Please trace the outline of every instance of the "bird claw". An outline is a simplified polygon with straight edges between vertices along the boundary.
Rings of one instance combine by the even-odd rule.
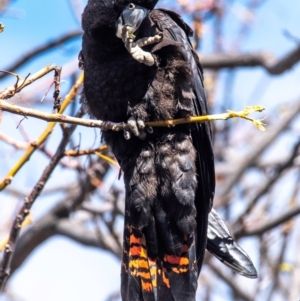
[[[139,119],[135,119],[134,117],[130,117],[128,120],[127,124],[131,133],[135,136],[143,140],[146,138],[147,134],[145,130],[145,124],[143,120]]]
[[[137,125],[139,129],[144,129],[145,128],[145,124],[143,120],[139,119],[137,121]]]
[[[148,66],[153,66],[155,62],[155,59],[153,55],[149,52],[144,51],[141,47],[143,47],[161,41],[162,37],[162,35],[156,35],[152,37],[147,37],[140,39],[135,42],[134,41],[132,37],[133,36],[129,34],[129,29],[127,26],[123,26],[122,31],[122,39],[126,48],[133,58],[141,63],[142,63]]]
[[[123,134],[125,139],[128,140],[131,138],[131,135],[129,131],[125,130],[124,129]]]

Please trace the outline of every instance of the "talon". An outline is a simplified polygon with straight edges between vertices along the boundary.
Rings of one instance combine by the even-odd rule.
[[[143,120],[139,119],[137,121],[137,125],[139,129],[144,129],[145,128],[145,124]]]
[[[154,37],[155,38],[155,42],[160,42],[163,38],[163,34],[159,34]]]
[[[139,134],[139,131],[136,120],[132,117],[129,118],[127,123],[129,127],[131,132],[136,136],[139,136],[140,132]]]
[[[125,130],[124,129],[123,134],[125,139],[128,140],[131,138],[131,135],[129,131]]]
[[[153,127],[149,126],[147,126],[146,129],[149,134],[152,134],[153,132]]]

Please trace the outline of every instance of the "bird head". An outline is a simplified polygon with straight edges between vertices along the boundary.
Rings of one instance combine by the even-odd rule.
[[[106,28],[109,32],[111,29],[115,30],[115,25],[118,18],[119,14],[114,4],[114,0],[89,0],[86,6],[82,15],[82,27],[85,32],[93,35],[100,29],[103,28],[103,32]]]
[[[116,7],[121,8],[122,11],[124,8],[125,7],[131,3],[132,3],[135,5],[143,7],[148,9],[151,10],[154,8],[158,1],[159,0],[114,0],[115,4]]]
[[[148,9],[145,8],[134,4],[135,3],[129,3],[122,12],[117,22],[117,28],[116,35],[118,38],[122,38],[122,31],[125,26],[127,30],[128,31],[129,35],[133,35],[137,30],[148,13]]]
[[[108,40],[113,41],[113,37],[116,37],[116,30],[126,24],[130,30],[128,32],[134,33],[148,13],[148,10],[152,10],[158,1],[159,0],[89,0],[82,15],[82,27],[85,33],[94,39]]]

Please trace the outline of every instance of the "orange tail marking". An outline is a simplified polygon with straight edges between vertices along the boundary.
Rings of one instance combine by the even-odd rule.
[[[168,277],[165,269],[163,269],[162,273],[162,277],[163,283],[168,287],[166,288],[170,288],[170,281]]]
[[[142,285],[142,289],[148,292],[152,292],[153,290],[152,283],[144,282],[143,280],[141,281]]]
[[[142,289],[148,292],[153,292],[153,286],[151,274],[149,264],[147,252],[145,245],[145,241],[143,237],[137,237],[131,232],[129,242],[130,242],[129,257],[129,269],[132,276],[140,278],[141,284]]]
[[[164,259],[165,261],[175,265],[188,265],[189,263],[189,259],[187,257],[183,256],[179,257],[171,255],[165,255]]]
[[[158,272],[156,260],[151,260],[149,257],[148,261],[150,269],[151,278],[153,287],[157,287],[157,272]]]
[[[170,269],[173,272],[177,274],[186,273],[188,272],[189,268],[190,261],[188,256],[189,248],[187,240],[187,235],[184,236],[185,242],[183,246],[181,255],[179,256],[165,254],[164,259],[164,261],[168,270]]]

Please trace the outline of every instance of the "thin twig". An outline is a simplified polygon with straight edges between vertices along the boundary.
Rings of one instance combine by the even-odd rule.
[[[27,149],[29,145],[29,143],[25,142],[17,141],[19,140],[14,139],[11,137],[1,132],[0,133],[0,140],[4,141],[5,142],[10,145],[11,145],[17,149]]]
[[[278,165],[277,171],[258,191],[254,197],[249,201],[248,205],[242,214],[241,213],[238,218],[234,223],[234,227],[238,230],[234,231],[235,233],[235,237],[238,237],[248,235],[244,231],[241,226],[243,218],[253,209],[255,205],[258,201],[270,188],[277,180],[282,173],[288,168],[292,166],[293,166],[294,160],[297,156],[298,152],[300,148],[300,138],[299,140],[295,145],[292,152],[285,162],[279,166]],[[255,235],[255,233],[259,234],[259,229],[257,229],[250,235]],[[268,224],[264,226],[263,227],[267,229],[269,227]],[[273,225],[271,221],[270,226],[272,229]],[[289,213],[286,218],[289,219]],[[278,221],[275,221],[275,226]]]
[[[120,168],[119,163],[118,165],[117,161],[110,157],[103,154],[99,152],[95,152],[96,155],[100,158],[106,161],[111,164],[112,164],[118,168]]]
[[[27,215],[25,219],[24,219],[22,223],[21,228],[22,229],[26,227],[32,223],[32,217],[30,213],[29,215]],[[2,252],[5,248],[9,240],[9,237],[4,238],[1,242],[0,240],[0,252]]]
[[[54,104],[53,108],[55,113],[57,113],[60,111],[61,101],[60,92],[60,88],[61,74],[62,68],[60,67],[56,67],[55,70],[54,79],[54,83],[55,89],[53,95],[54,100]]]
[[[49,65],[51,66],[47,66],[42,69],[34,74],[25,78],[24,80],[20,80],[20,78],[19,76],[17,77],[18,79],[16,84],[0,92],[0,99],[5,99],[9,98],[13,96],[24,88],[29,85],[33,82],[49,73],[57,68],[55,65]]]
[[[101,163],[101,169],[100,171],[98,162],[94,162],[89,168],[90,172],[82,172],[82,179],[74,185],[70,185],[68,188],[68,193],[61,199],[57,203],[57,204],[34,223],[34,227],[30,228],[20,236],[12,261],[11,270],[11,275],[21,266],[29,255],[41,244],[46,240],[54,235],[59,234],[68,236],[68,234],[69,233],[62,233],[60,225],[64,220],[68,218],[70,214],[76,210],[86,198],[89,194],[94,192],[96,188],[91,182],[90,174],[97,173],[97,176],[101,182],[107,173],[110,165],[105,162]],[[113,254],[118,253],[117,257],[120,258],[121,254],[121,250],[116,250],[119,252],[115,252],[109,247],[111,239],[108,235],[103,235],[102,239],[94,235],[95,240],[88,245],[100,247],[102,249],[112,251]],[[80,239],[82,232],[73,228],[73,232],[75,232],[76,237],[69,236],[69,237],[75,239],[78,237],[78,242],[82,243]],[[84,240],[89,238],[85,236],[81,238]],[[45,193],[46,189],[42,192]]]
[[[64,155],[64,156],[75,157],[85,155],[89,155],[97,153],[95,152],[100,152],[108,149],[108,147],[107,145],[103,145],[95,149],[81,150],[70,150],[65,152]]]
[[[253,164],[265,149],[269,147],[272,142],[278,137],[279,133],[282,133],[288,126],[298,115],[300,111],[300,102],[299,100],[295,102],[295,105],[290,107],[287,115],[280,122],[269,129],[267,135],[266,135],[256,143],[253,144],[253,148],[249,151],[244,160],[240,162],[236,169],[233,173],[233,177],[229,178],[227,182],[219,193],[223,198],[230,192],[232,188],[237,182],[246,169]]]
[[[0,265],[0,291],[3,291],[7,280],[10,274],[10,269],[12,257],[15,249],[16,244],[23,222],[30,212],[30,210],[34,202],[40,194],[55,168],[64,155],[65,148],[69,142],[70,137],[75,129],[77,125],[72,125],[64,134],[55,154],[48,165],[45,169],[40,178],[29,195],[29,196],[25,198],[23,206],[20,209],[13,223],[10,233],[8,243],[6,244],[4,253],[2,261]],[[83,116],[83,110],[79,110],[78,117]]]
[[[46,128],[36,141],[35,143],[31,143],[31,145],[26,151],[23,155],[14,166],[8,173],[5,178],[1,181],[0,182],[0,191],[4,189],[6,186],[10,184],[12,180],[15,175],[25,163],[29,160],[31,156],[38,147],[40,147],[51,133],[53,129],[56,124],[56,122],[50,122]],[[77,94],[78,90],[83,82],[83,74],[81,74],[78,79],[77,81],[63,101],[60,112],[63,112],[69,104]],[[1,99],[0,102],[2,102]],[[56,114],[59,115],[61,114]]]

